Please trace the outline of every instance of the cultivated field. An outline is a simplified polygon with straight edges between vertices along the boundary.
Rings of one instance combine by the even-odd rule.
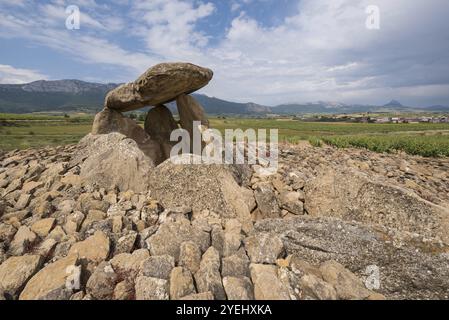
[[[220,130],[229,129],[257,129],[262,128],[279,130],[279,140],[295,143],[302,140],[308,140],[314,145],[318,146],[324,143],[340,147],[348,147],[365,148],[378,152],[389,152],[404,151],[410,154],[428,156],[449,156],[449,124],[377,124],[304,122],[292,120],[227,118],[228,119],[211,118],[211,126]],[[0,149],[7,150],[53,145],[62,145],[76,143],[90,131],[93,116],[82,114],[71,114],[70,117],[62,115],[31,114],[25,115],[0,114]]]

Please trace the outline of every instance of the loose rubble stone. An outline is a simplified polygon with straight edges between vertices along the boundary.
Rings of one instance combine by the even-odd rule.
[[[132,254],[128,253],[125,253],[114,256],[110,261],[111,264],[115,272],[123,278],[135,279],[140,272],[142,263],[150,257],[149,251],[145,249],[135,250]]]
[[[361,280],[351,272],[335,261],[327,261],[320,266],[320,270],[324,280],[333,285],[339,298],[346,300],[361,300],[365,299],[371,295],[371,292],[366,288]]]
[[[136,295],[136,300],[169,300],[168,289],[168,284],[167,280],[160,279],[142,276],[141,276],[136,279],[135,291]]]
[[[120,282],[116,285],[116,286],[113,293],[113,300],[131,300],[134,296],[134,287],[130,281],[125,280]]]
[[[14,237],[10,245],[10,252],[12,255],[19,256],[25,254],[30,247],[34,244],[37,239],[37,237],[35,233],[30,230],[27,226],[23,226],[18,229],[18,230]]]
[[[31,230],[38,235],[38,236],[43,238],[47,236],[55,225],[55,219],[53,218],[46,218],[48,219],[43,219],[36,222],[31,226]]]
[[[280,209],[273,189],[272,188],[270,183],[265,183],[257,186],[254,193],[255,197],[261,216],[257,218],[263,219],[272,218],[276,218],[280,217]]]
[[[249,270],[249,266],[250,262],[247,256],[244,258],[236,254],[222,259],[222,269],[221,273],[223,277],[231,276],[232,277],[247,277],[250,275]]]
[[[275,266],[269,265],[255,264],[251,264],[250,268],[251,272],[251,278],[254,285],[254,296],[256,300],[290,300],[288,289],[281,283],[277,276],[277,270]]]
[[[16,297],[20,292],[20,291],[26,283],[38,270],[42,263],[41,257],[37,255],[29,255],[25,256],[17,257],[12,257],[8,259],[0,265],[0,286],[3,290],[3,294],[7,294],[12,297]]]
[[[284,250],[283,243],[281,239],[276,234],[264,233],[259,233],[249,237],[244,240],[245,246],[252,263],[262,263],[275,264],[277,259],[280,257]]]
[[[304,295],[320,300],[337,300],[337,294],[334,288],[331,284],[327,283],[313,274],[307,274],[300,279],[299,286],[303,292]]]
[[[193,301],[197,301],[195,300],[202,301],[214,300],[214,296],[212,292],[203,292],[205,293],[201,293],[189,295],[182,298],[179,300]]]
[[[114,255],[122,253],[130,253],[133,249],[135,245],[137,239],[138,233],[133,231],[126,235],[118,239],[116,244],[115,245]]]
[[[186,296],[197,293],[196,291],[192,275],[190,271],[182,267],[176,267],[171,271],[170,278],[170,299],[174,300],[178,300]]]
[[[73,245],[69,251],[69,255],[77,254],[81,259],[85,259],[89,262],[92,262],[97,264],[103,261],[108,257],[110,248],[110,242],[108,237],[101,231],[97,231],[94,235],[81,242],[78,242]]]
[[[162,279],[169,280],[171,271],[175,266],[175,261],[173,257],[169,255],[164,255],[162,256],[151,256],[146,260],[142,264],[141,269],[141,273],[143,276]]]
[[[281,207],[296,215],[302,215],[304,212],[304,205],[302,201],[300,200],[301,196],[302,195],[298,192],[287,192],[285,193],[281,193],[280,198]]]
[[[202,251],[204,251],[210,246],[210,239],[209,234],[191,225],[189,221],[184,219],[173,222],[166,223],[160,226],[159,230],[147,240],[151,255],[170,255],[175,258],[175,262],[179,261],[180,245],[184,242],[191,241],[197,244]]]
[[[193,275],[197,272],[200,266],[201,260],[201,251],[197,244],[191,241],[187,241],[182,243],[180,247],[180,251],[179,266],[187,268]]]
[[[246,277],[224,277],[223,280],[224,289],[225,289],[228,300],[254,300],[253,287],[250,279]]]
[[[198,291],[200,293],[211,291],[217,300],[226,300],[226,294],[224,290],[220,273],[220,259],[218,251],[214,247],[210,247],[203,256],[201,261],[200,268],[194,276]]]
[[[116,274],[109,263],[103,262],[96,268],[94,272],[90,277],[86,285],[86,292],[96,299],[99,300],[110,300],[114,293],[115,286],[117,282],[118,278]]]
[[[20,300],[66,300],[70,298],[75,288],[71,288],[67,286],[68,280],[73,279],[75,284],[80,282],[79,278],[80,274],[75,271],[78,259],[77,255],[71,255],[48,265],[42,269],[28,281],[24,289],[20,295]]]

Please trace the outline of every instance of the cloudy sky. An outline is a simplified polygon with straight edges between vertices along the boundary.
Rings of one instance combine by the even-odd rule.
[[[163,61],[187,61],[211,68],[215,71],[214,81],[201,92],[209,95],[236,101],[275,105],[280,103],[324,100],[350,103],[383,104],[394,98],[410,106],[442,104],[449,105],[449,1],[445,0],[191,0],[51,0],[43,1],[21,0],[0,0],[0,83],[22,83],[40,79],[77,79],[99,82],[124,82],[133,80],[150,66]],[[81,13],[80,30],[66,29],[66,8],[70,5],[77,5]],[[373,30],[366,27],[367,14],[366,9],[369,5],[376,5],[380,11],[380,29]]]

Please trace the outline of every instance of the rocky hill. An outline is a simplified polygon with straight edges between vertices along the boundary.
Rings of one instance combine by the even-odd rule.
[[[100,111],[103,104],[106,93],[118,86],[118,84],[109,84],[91,83],[78,80],[67,80],[47,81],[43,80],[21,85],[8,85],[0,84],[0,112],[11,113],[46,112],[69,112],[73,111],[96,112]],[[253,103],[238,103],[201,94],[192,94],[201,103],[208,114],[223,115],[251,115],[280,114],[299,114],[312,113],[333,114],[367,112],[417,112],[421,111],[430,112],[449,112],[449,107],[440,105],[417,108],[407,107],[394,100],[383,106],[355,104],[347,104],[335,102],[320,101],[311,103],[298,103],[282,104],[274,107],[261,105]],[[176,108],[169,106],[175,113]]]
[[[136,145],[125,143],[115,151],[123,157],[114,159],[116,186],[89,182],[84,170],[90,155],[85,143],[72,146],[2,153],[0,157],[0,299],[327,299],[447,299],[449,287],[449,160],[431,159],[401,155],[384,155],[358,150],[339,150],[331,148],[316,148],[306,145],[285,145],[281,147],[279,171],[274,174],[259,166],[177,165],[167,161],[154,168],[147,164],[148,186],[138,192],[119,181],[135,174],[133,162],[144,165]],[[372,270],[378,270],[378,283],[372,279]],[[108,134],[106,139],[115,139],[116,134]]]

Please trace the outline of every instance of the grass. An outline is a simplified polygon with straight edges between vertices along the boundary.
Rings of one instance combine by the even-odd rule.
[[[307,139],[311,144],[318,147],[327,144],[342,148],[348,147],[363,148],[378,152],[389,152],[404,151],[410,154],[433,157],[444,156],[449,156],[449,124],[376,124],[305,122],[291,120],[230,118],[226,119],[211,118],[210,122],[212,127],[224,132],[225,129],[279,129],[279,140],[294,143]],[[23,115],[7,114],[0,114],[0,149],[7,150],[57,145],[62,145],[76,143],[91,130],[93,116],[85,114],[70,114],[68,118],[62,114],[51,115],[41,114],[27,114]]]
[[[360,136],[351,136],[323,137],[322,139],[325,143],[336,147],[343,148],[351,147],[358,148],[364,148],[372,151],[384,153],[385,152],[389,153],[393,152],[402,151],[412,155],[419,155],[427,157],[445,157],[449,156],[449,135],[442,135],[436,134],[434,135],[388,135],[368,136],[364,135]]]

